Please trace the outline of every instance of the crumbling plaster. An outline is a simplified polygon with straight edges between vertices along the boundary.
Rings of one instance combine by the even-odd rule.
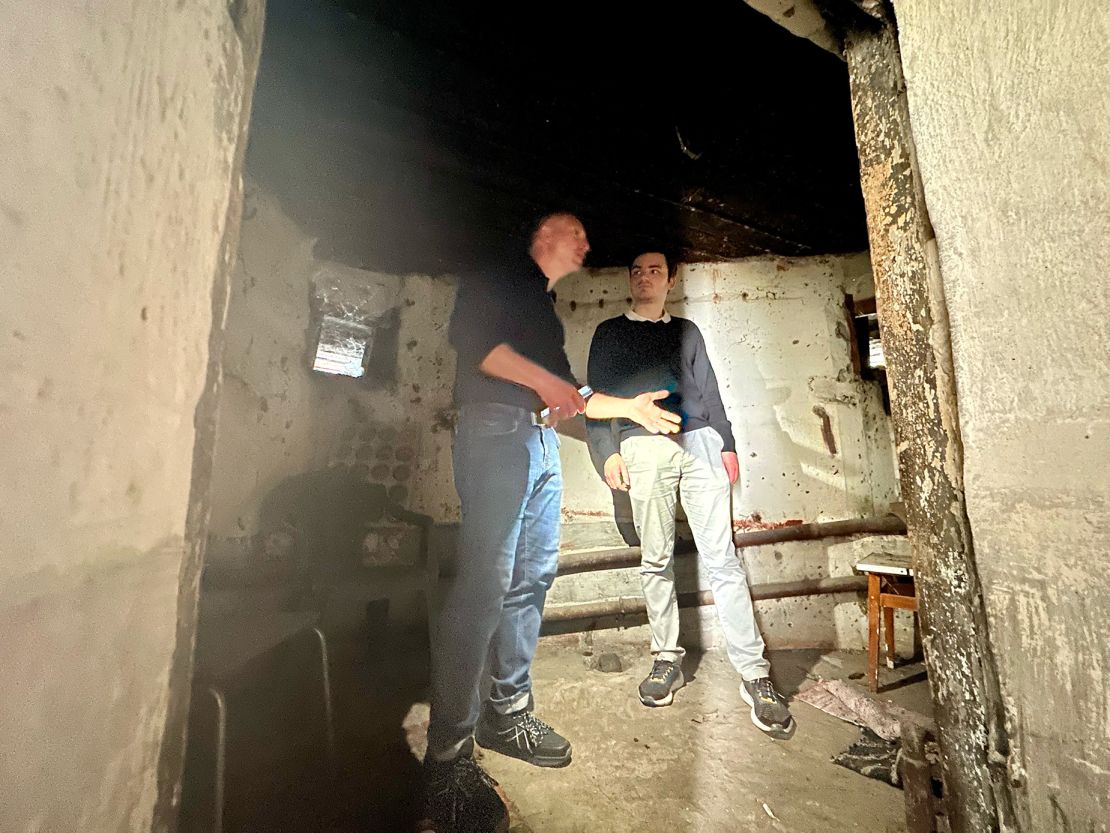
[[[752,260],[685,267],[670,309],[698,320],[717,366],[723,396],[742,449],[743,484],[736,489],[736,516],[744,523],[831,520],[885,512],[898,493],[888,419],[876,384],[859,380],[852,371],[844,292],[864,298],[873,292],[866,255],[788,260]],[[445,338],[454,292],[452,281],[415,275],[397,276],[400,319],[396,383],[377,389],[357,380],[311,374],[307,369],[308,279],[318,263],[312,256],[312,242],[262,189],[251,187],[230,311],[225,367],[228,380],[221,419],[212,528],[215,535],[253,534],[258,502],[280,479],[327,464],[328,450],[361,410],[377,421],[408,424],[420,434],[421,459],[415,469],[410,506],[442,523],[459,519],[451,476],[449,415],[455,356]],[[590,339],[598,322],[626,310],[627,272],[613,269],[588,271],[567,278],[557,287],[557,309],[566,326],[568,352],[575,374],[584,381]],[[591,465],[581,425],[572,423],[563,436],[565,521],[589,523],[612,515],[611,495]],[[827,412],[837,453],[830,453],[815,406]]]
[[[211,529],[214,561],[248,555],[259,530],[259,509],[269,493],[287,479],[329,467],[352,427],[364,422],[392,425],[401,430],[398,440],[418,447],[406,507],[432,515],[438,521],[458,519],[450,473],[450,432],[445,411],[451,403],[454,357],[445,335],[454,293],[451,281],[423,276],[385,276],[362,270],[367,281],[389,280],[397,285],[395,302],[400,318],[395,382],[382,385],[359,379],[314,373],[309,367],[313,329],[309,300],[312,277],[326,263],[313,255],[315,243],[285,212],[277,200],[253,183],[248,188],[238,263],[234,271],[224,358],[225,375],[215,459]],[[361,271],[339,266],[355,277]]]
[[[742,477],[733,494],[733,515],[738,529],[762,528],[792,521],[829,521],[884,513],[900,498],[890,425],[877,383],[859,379],[853,369],[844,302],[846,293],[862,299],[874,293],[867,255],[797,258],[754,258],[726,263],[683,265],[666,307],[673,314],[692,318],[703,332],[736,439]],[[767,642],[774,647],[820,646],[859,649],[866,645],[866,612],[858,600],[849,594],[764,601],[756,605]],[[749,548],[741,552],[752,583],[849,575],[856,560],[881,547],[901,549],[905,540],[868,538],[857,541],[805,541]],[[569,277],[557,286],[557,308],[566,328],[568,355],[577,378],[585,378],[590,338],[599,322],[627,310],[627,269],[605,269]],[[604,542],[613,508],[609,490],[596,474],[580,433],[563,439],[565,540],[594,545]],[[551,593],[555,604],[639,593],[635,569],[562,577]],[[713,608],[687,612],[689,638],[711,646],[721,637]],[[709,589],[708,576],[692,562],[680,561],[678,581],[681,590]],[[908,650],[912,642],[908,617],[899,617],[899,650]],[[827,414],[833,454],[816,407]],[[611,532],[608,543],[620,545]]]
[[[0,171],[0,241],[5,299],[0,312],[0,414],[3,436],[0,530],[0,658],[5,688],[0,710],[0,828],[6,831],[129,831],[150,829],[158,786],[158,765],[166,723],[178,627],[179,577],[194,542],[186,538],[195,436],[194,413],[208,374],[214,301],[243,120],[258,34],[241,32],[243,7],[208,1],[184,6],[108,1],[88,10],[70,7],[45,13],[35,4],[11,3],[1,6],[0,141],[9,161]]]
[[[930,217],[935,230],[950,321],[963,448],[967,508],[1016,755],[1010,770],[1027,792],[1028,830],[1106,830],[1110,809],[1110,648],[1102,628],[1110,609],[1110,532],[1105,521],[1110,487],[1110,335],[1105,325],[1110,309],[1110,285],[1104,275],[1110,248],[1109,60],[1110,10],[1083,2],[1036,0],[974,6],[942,0],[895,0],[913,134]]]
[[[450,414],[455,355],[445,339],[455,289],[451,280],[415,275],[396,276],[400,329],[395,383],[383,387],[309,372],[305,340],[309,335],[308,282],[320,263],[312,254],[313,243],[265,190],[253,184],[248,191],[239,262],[234,277],[224,364],[226,375],[214,474],[211,564],[266,557],[258,542],[260,503],[281,481],[328,466],[333,450],[359,431],[358,420],[394,425],[419,448],[408,505],[446,526],[458,521],[458,504],[452,480]],[[898,494],[889,425],[876,384],[853,378],[843,294],[867,297],[873,292],[866,255],[791,260],[755,260],[685,267],[671,309],[696,319],[705,331],[743,454],[744,481],[736,491],[736,516],[743,528],[799,520],[832,520],[884,512]],[[623,546],[612,520],[612,499],[591,464],[581,423],[572,423],[563,433],[565,547]],[[858,648],[865,644],[862,607],[848,596],[764,602],[765,623],[775,645],[817,644]],[[598,322],[626,310],[627,272],[610,269],[572,275],[558,285],[557,306],[566,326],[568,351],[576,374],[584,380],[589,341]],[[753,582],[851,574],[851,558],[865,554],[843,542],[801,542],[746,551]],[[639,584],[631,570],[562,578],[556,585],[552,604],[621,595]],[[837,454],[830,453],[815,405],[826,410]],[[683,589],[706,585],[705,577],[688,571]],[[435,539],[450,549],[452,536]],[[712,642],[714,624],[702,629]]]
[[[795,35],[809,40],[823,49],[839,56],[841,55],[840,39],[826,21],[814,0],[744,0],[748,5],[764,14]]]
[[[792,520],[825,521],[883,513],[899,497],[889,424],[877,383],[860,380],[852,368],[850,331],[844,305],[845,293],[867,298],[874,293],[867,255],[790,259],[755,258],[725,263],[682,266],[666,307],[672,314],[691,318],[703,332],[741,459],[741,482],[734,490],[734,517],[746,527]],[[627,310],[628,282],[626,269],[607,269],[565,279],[557,288],[557,308],[567,330],[567,349],[576,377],[585,379],[590,339],[598,323]],[[565,491],[564,514],[586,518],[611,505],[608,490],[592,468],[584,441],[563,442]],[[828,415],[836,453],[831,452],[817,408]]]

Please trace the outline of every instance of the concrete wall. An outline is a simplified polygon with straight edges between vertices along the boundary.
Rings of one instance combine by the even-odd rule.
[[[876,383],[861,381],[852,370],[848,323],[844,308],[845,292],[862,298],[874,294],[867,255],[798,259],[751,259],[722,264],[698,264],[681,268],[667,307],[674,314],[693,319],[703,332],[737,442],[741,465],[741,482],[734,490],[734,515],[741,526],[757,528],[790,520],[823,521],[883,513],[898,494],[889,423]],[[589,343],[597,323],[627,310],[628,271],[615,268],[572,277],[559,284],[557,307],[567,329],[567,349],[575,374],[585,380]],[[564,442],[565,515],[586,518],[611,505],[608,489],[593,470],[583,441]],[[824,439],[822,418],[814,408],[828,414],[835,454]]]
[[[866,255],[848,257],[750,261],[685,268],[670,309],[696,319],[705,333],[743,458],[743,482],[736,490],[736,516],[740,525],[759,527],[791,520],[832,520],[884,512],[898,493],[889,426],[876,383],[858,380],[852,370],[844,293],[866,296],[873,292]],[[413,275],[397,276],[400,327],[396,383],[382,387],[308,371],[306,345],[309,334],[308,281],[319,264],[312,256],[313,243],[260,188],[250,188],[229,315],[225,368],[228,380],[221,409],[212,522],[212,535],[231,536],[256,532],[258,502],[282,479],[327,463],[352,423],[361,419],[410,425],[422,453],[414,474],[409,505],[443,523],[459,519],[450,466],[450,432],[443,428],[454,376],[454,355],[445,338],[454,292],[452,281]],[[559,284],[557,307],[567,330],[567,347],[575,373],[585,380],[589,341],[598,322],[626,310],[627,280],[625,270],[598,270],[570,277]],[[581,424],[565,427],[563,451],[566,484],[563,519],[588,524],[612,515],[610,493],[591,465]],[[827,414],[836,453],[830,451],[816,407]]]
[[[209,564],[261,570],[268,557],[260,508],[271,492],[306,472],[322,470],[337,459],[362,460],[371,434],[389,425],[419,450],[408,485],[408,506],[447,526],[458,521],[458,503],[453,484],[448,416],[455,361],[444,332],[455,294],[452,281],[413,275],[395,277],[400,320],[395,383],[374,387],[361,380],[324,376],[308,370],[309,280],[321,264],[312,254],[313,242],[262,188],[251,186],[248,197],[229,315],[224,388],[215,464]],[[760,528],[792,521],[833,520],[885,512],[898,493],[889,426],[876,383],[858,380],[852,370],[843,295],[869,296],[872,290],[868,258],[860,256],[792,260],[756,260],[685,268],[670,309],[696,319],[706,334],[741,450],[743,478],[735,493],[737,526]],[[571,423],[563,434],[565,550],[623,544],[614,523],[611,494],[592,468],[581,423]],[[779,600],[761,606],[774,644],[864,646],[863,610],[853,597]],[[598,322],[626,309],[627,279],[625,270],[596,270],[572,276],[559,285],[557,307],[566,325],[568,349],[576,374],[584,380],[589,341]],[[755,582],[850,574],[853,549],[841,542],[804,542],[750,549],[745,555]],[[552,604],[639,593],[635,575],[609,572],[559,581]],[[829,451],[817,407],[827,415],[836,454]],[[349,609],[357,616],[360,589],[351,588]],[[705,585],[695,571],[683,582]]]
[[[386,276],[361,271],[366,281],[385,279],[398,285],[395,302],[400,318],[395,382],[380,386],[363,379],[326,375],[310,371],[312,330],[310,300],[312,276],[322,267],[339,268],[357,276],[360,271],[320,261],[313,254],[314,242],[262,188],[248,185],[238,261],[234,270],[224,357],[225,385],[222,397],[214,466],[211,530],[215,560],[247,554],[259,529],[259,511],[268,494],[288,479],[350,457],[358,463],[368,425],[395,426],[399,436],[420,451],[405,502],[409,508],[434,515],[438,521],[458,519],[449,466],[450,432],[443,432],[443,409],[450,405],[455,360],[444,335],[454,293],[451,281],[420,276]]]
[[[844,294],[861,298],[874,294],[867,255],[792,259],[756,259],[681,267],[667,307],[672,313],[693,319],[703,332],[737,442],[742,477],[733,494],[734,523],[739,530],[774,527],[792,521],[826,521],[885,513],[899,495],[890,424],[877,383],[860,380],[853,370]],[[821,646],[859,649],[866,646],[866,611],[855,596],[850,594],[757,602],[757,615],[771,647]],[[752,583],[852,575],[854,562],[878,548],[902,549],[905,540],[887,537],[845,541],[812,541],[748,548],[742,554]],[[621,543],[613,527],[611,493],[596,474],[580,431],[564,439],[564,549]],[[598,323],[627,309],[628,282],[626,269],[609,269],[571,277],[559,284],[557,307],[567,329],[567,351],[577,377],[585,379],[589,342]],[[636,569],[570,576],[557,582],[550,598],[556,604],[640,594]],[[712,646],[721,640],[713,608],[686,612],[688,639]],[[692,561],[680,567],[677,578],[681,590],[709,589],[707,577]],[[899,623],[899,650],[911,648],[908,617]],[[824,421],[815,408],[827,415],[835,454],[825,438]],[[637,628],[629,637],[644,636]]]
[[[333,476],[334,464],[349,464],[369,482],[402,489],[401,504],[443,522],[457,521],[458,509],[450,468],[450,428],[444,410],[450,406],[455,357],[446,342],[445,329],[454,295],[452,281],[421,276],[387,276],[323,261],[314,255],[315,242],[266,190],[248,181],[238,261],[232,275],[218,431],[213,464],[211,520],[202,616],[250,606],[279,607],[292,600],[297,582],[291,573],[307,568],[317,571],[315,598],[296,600],[320,607],[327,628],[343,630],[360,624],[367,599],[389,596],[393,620],[415,623],[423,614],[420,574],[365,574],[349,570],[328,580],[319,573],[339,570],[361,554],[361,540],[371,526],[391,542],[383,559],[416,558],[416,531],[381,519],[381,500],[343,475]],[[310,370],[315,337],[311,298],[313,277],[322,269],[337,270],[354,279],[395,286],[388,299],[400,322],[390,384],[323,374]],[[292,528],[274,519],[296,518]]]
[[[158,764],[169,706],[178,625],[179,575],[196,542],[186,538],[197,407],[209,370],[208,341],[222,297],[214,299],[238,172],[235,168],[259,31],[236,31],[245,18],[231,19],[226,1],[179,5],[106,1],[89,10],[72,3],[46,12],[37,4],[7,3],[0,7],[0,143],[7,161],[0,169],[0,260],[4,300],[0,307],[0,608],[0,663],[4,676],[0,713],[0,825],[4,831],[132,831],[149,829],[158,792]]]
[[[912,123],[925,194],[936,235],[950,319],[963,442],[967,504],[1015,750],[1012,771],[1028,788],[1028,831],[1106,830],[1110,809],[1110,645],[1104,631],[1110,608],[1110,529],[1106,522],[1110,484],[1110,284],[1105,277],[1110,251],[1110,79],[1110,9],[1074,0],[1021,0],[972,6],[950,0],[895,0]]]

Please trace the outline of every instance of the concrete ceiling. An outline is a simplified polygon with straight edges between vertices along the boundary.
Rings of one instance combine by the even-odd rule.
[[[719,260],[760,254],[805,255],[865,249],[866,235],[845,65],[837,57],[789,33],[739,0],[659,5],[567,2],[546,8],[547,24],[533,20],[544,9],[528,4],[504,7],[433,0],[269,0],[261,71],[254,103],[248,169],[318,241],[317,255],[380,271],[438,273],[459,271],[491,249],[524,238],[529,223],[546,211],[568,209],[582,216],[594,248],[591,265],[617,265],[641,247],[665,245],[687,261]]]

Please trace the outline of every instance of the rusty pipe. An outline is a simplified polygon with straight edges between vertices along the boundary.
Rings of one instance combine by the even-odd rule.
[[[843,537],[860,534],[904,534],[906,530],[904,522],[894,514],[884,516],[852,519],[829,522],[798,524],[765,530],[760,530],[738,533],[734,539],[737,547],[755,546],[790,541]],[[598,570],[634,567],[640,565],[640,549],[636,547],[624,547],[560,558],[558,576]],[[694,542],[687,539],[678,539],[675,546],[675,555],[681,555],[697,551]]]
[[[756,546],[789,541],[812,540],[861,534],[906,534],[906,523],[893,513],[885,515],[826,522],[807,523],[739,533],[733,537],[737,547]]]
[[[641,551],[639,547],[621,547],[560,557],[557,576],[561,576],[591,571],[639,566],[641,562]],[[694,542],[688,539],[677,539],[675,543],[675,555],[683,555],[697,552]]]
[[[757,584],[750,587],[753,601],[804,596],[864,592],[867,588],[867,579],[862,575]],[[578,603],[549,608],[545,612],[542,620],[546,623],[593,619],[646,613],[646,605],[642,596],[626,597],[595,602]],[[713,594],[709,591],[678,593],[678,603],[680,607],[693,607],[714,604]]]

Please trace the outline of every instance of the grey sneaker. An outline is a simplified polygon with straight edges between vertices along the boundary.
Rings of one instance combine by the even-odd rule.
[[[653,664],[650,674],[640,683],[638,691],[641,702],[645,705],[652,707],[667,706],[673,702],[674,691],[684,686],[685,681],[682,672],[681,667],[678,663],[664,660],[656,660]]]
[[[774,687],[769,677],[762,677],[751,681],[743,680],[740,689],[741,698],[751,707],[751,720],[761,730],[773,738],[780,740],[790,740],[796,729],[796,722],[790,712],[785,699]]]
[[[480,746],[527,762],[540,767],[562,767],[571,763],[571,746],[568,740],[554,731],[552,727],[534,715],[529,698],[529,705],[519,711],[504,715],[500,714],[487,703],[483,705],[482,712],[475,730],[475,739]]]
[[[421,817],[415,827],[416,833],[486,833],[490,831],[507,831],[509,824],[508,810],[499,785],[472,758],[472,742],[459,757],[449,761],[425,760],[423,770],[423,789]]]

